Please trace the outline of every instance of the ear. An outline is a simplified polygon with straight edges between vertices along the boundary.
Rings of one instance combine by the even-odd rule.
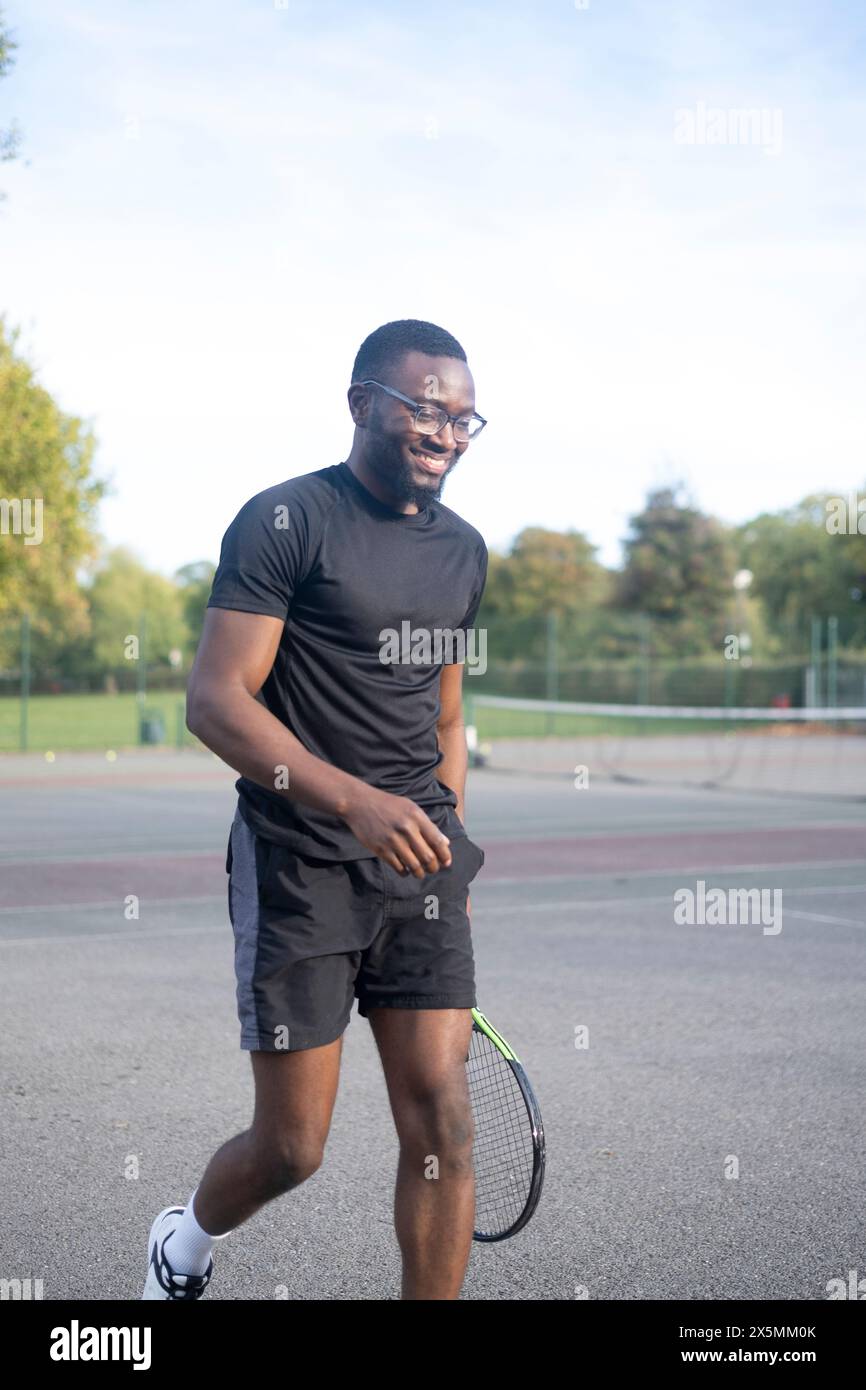
[[[371,408],[371,393],[358,383],[354,383],[348,388],[347,397],[351,416],[355,425],[360,428],[366,428]]]

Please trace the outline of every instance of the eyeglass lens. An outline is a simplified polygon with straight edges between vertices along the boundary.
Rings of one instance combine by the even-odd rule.
[[[433,407],[423,406],[416,413],[415,421],[417,429],[423,433],[437,433],[444,425],[448,418],[446,413]],[[469,421],[461,420],[454,422],[454,436],[460,440],[468,440],[480,427],[481,422],[475,419]]]

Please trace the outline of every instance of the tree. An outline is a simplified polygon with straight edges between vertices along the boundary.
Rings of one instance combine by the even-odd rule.
[[[193,652],[199,643],[205,612],[216,570],[212,561],[198,561],[183,566],[176,572],[175,581],[180,586],[183,616],[186,629],[186,644]]]
[[[532,526],[519,532],[506,556],[490,551],[487,583],[482,604],[483,618],[505,622],[518,619],[544,620],[550,612],[560,617],[581,612],[603,600],[606,590],[607,572],[594,558],[596,548],[578,531],[556,532]]]
[[[478,622],[483,626],[488,626],[497,659],[519,659],[536,663],[545,659],[548,637],[548,616],[553,614],[559,619],[558,640],[561,646],[604,600],[609,576],[595,558],[595,548],[580,531],[557,532],[530,526],[519,533],[506,556],[490,551],[487,583]]]
[[[831,494],[813,494],[787,510],[761,515],[737,529],[740,564],[754,573],[750,593],[759,600],[779,649],[808,651],[810,618],[836,616],[840,621],[839,635],[842,643],[849,646],[866,646],[866,535],[857,529],[859,517],[854,516],[841,532],[832,530]],[[835,498],[842,506],[845,523],[851,510],[848,497]]]
[[[517,616],[544,616],[552,612],[562,616],[580,611],[601,597],[605,570],[594,558],[596,549],[583,534],[573,529],[563,532],[550,531],[537,527],[529,527],[520,532],[510,549],[508,571],[511,590],[511,611]]]
[[[170,665],[170,651],[175,648],[182,649],[186,638],[181,592],[172,580],[148,570],[134,554],[124,547],[117,547],[109,551],[87,591],[92,619],[92,637],[90,645],[95,665],[100,671],[125,672],[134,669],[135,647],[127,641],[131,637],[138,638],[138,654],[149,665]],[[142,616],[146,621],[146,631],[142,631]]]
[[[33,369],[16,351],[18,331],[7,331],[4,318],[0,315],[0,619],[6,635],[23,613],[30,613],[35,631],[68,636],[87,631],[87,605],[76,581],[77,571],[97,553],[96,509],[107,485],[93,476],[94,435],[80,418],[64,413],[37,380]],[[17,634],[12,641],[17,651]]]
[[[734,593],[732,583],[736,567],[733,541],[721,523],[680,500],[680,487],[657,489],[648,495],[644,511],[631,519],[631,533],[625,544],[625,562],[618,588],[616,603],[625,609],[646,614],[653,620],[653,646],[695,652],[719,649],[732,615]]]
[[[2,9],[0,9],[0,79],[6,77],[14,64],[14,53],[18,46],[5,26]],[[7,130],[0,129],[0,162],[7,162],[17,157],[20,144],[20,130],[14,122]],[[0,200],[4,199],[6,195],[0,192]]]

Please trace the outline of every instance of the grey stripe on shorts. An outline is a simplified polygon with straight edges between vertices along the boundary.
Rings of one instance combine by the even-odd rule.
[[[242,1038],[248,1041],[258,1041],[259,1032],[253,983],[259,936],[259,900],[256,861],[256,837],[237,810],[231,830],[232,867],[229,886],[231,916],[235,939],[235,967],[237,982],[236,995]]]

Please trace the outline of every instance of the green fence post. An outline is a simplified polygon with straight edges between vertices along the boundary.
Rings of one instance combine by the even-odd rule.
[[[136,714],[137,724],[137,743],[143,744],[143,735],[142,724],[146,699],[146,642],[147,634],[146,630],[147,622],[145,614],[141,614],[139,622],[139,644],[137,680]]]
[[[637,700],[638,704],[650,705],[650,620],[647,614],[638,615],[639,632],[640,638]]]
[[[29,701],[31,674],[30,664],[31,658],[30,633],[30,621],[29,614],[23,614],[21,625],[21,689],[20,712],[20,729],[19,742],[21,751],[28,751],[28,733]]]
[[[554,611],[550,611],[547,616],[546,689],[546,699],[555,702],[558,698],[559,683],[558,658],[558,614]],[[545,717],[546,734],[554,733],[555,716],[552,712],[548,712]]]
[[[726,657],[725,659],[724,703],[726,708],[730,708],[735,704],[734,693],[734,660]]]
[[[815,707],[820,707],[821,701],[821,618],[813,616],[811,620],[811,663],[813,675],[812,680],[812,694]]]
[[[838,619],[835,615],[827,619],[827,705],[834,708],[838,705]]]

